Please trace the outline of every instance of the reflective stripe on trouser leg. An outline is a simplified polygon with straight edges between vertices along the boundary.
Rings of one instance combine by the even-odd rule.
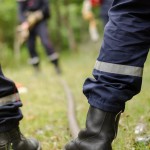
[[[96,61],[96,63],[94,67],[94,69],[97,69],[95,70],[111,73],[123,75],[127,75],[132,76],[142,77],[143,72],[143,68],[140,67],[130,66],[118,64],[108,63],[106,62]]]
[[[146,18],[131,17],[130,13],[141,14],[141,9],[145,9],[139,17],[146,16],[150,15],[150,11],[149,7],[145,7],[145,3],[150,6],[150,1],[144,1],[144,2],[137,0],[136,2],[132,0],[118,0],[120,1],[115,1],[113,6],[109,13],[110,17],[110,21],[108,23],[105,28],[104,34],[104,38],[100,53],[93,71],[93,75],[95,79],[88,78],[85,82],[83,87],[83,91],[87,98],[90,104],[98,108],[108,111],[116,112],[117,111],[124,110],[125,106],[125,102],[131,99],[135,95],[140,92],[142,80],[142,76],[143,68],[149,49],[150,39],[150,35],[147,31],[147,29],[150,29],[150,21],[145,19]],[[132,5],[135,3],[139,3],[142,5],[135,5],[136,7],[126,10],[126,7],[123,7],[123,5]],[[125,8],[122,10],[119,8]]]
[[[48,56],[48,59],[51,61],[57,60],[59,56],[58,53],[54,52],[54,53]]]
[[[0,98],[0,106],[4,106],[8,104],[10,104],[14,102],[20,101],[20,98],[18,93],[16,93],[3,97]]]
[[[39,64],[40,60],[39,61],[39,57],[32,57],[34,58],[30,58],[28,62],[29,64],[34,65]]]
[[[18,92],[16,87],[14,83],[10,80],[4,76],[0,67],[0,132],[8,131],[9,130],[17,126],[18,126],[19,122],[22,118],[23,117],[21,112],[19,108],[20,107],[22,106]]]

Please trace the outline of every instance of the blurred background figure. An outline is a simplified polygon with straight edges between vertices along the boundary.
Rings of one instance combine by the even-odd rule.
[[[89,22],[89,33],[92,41],[97,42],[99,38],[99,34],[97,30],[97,25],[95,17],[93,12],[92,11],[92,4],[94,4],[95,6],[96,2],[94,1],[88,0],[84,0],[83,3],[82,10],[82,14],[83,18]],[[98,5],[99,4],[99,0],[95,0],[98,1]]]
[[[100,9],[100,17],[101,17],[103,21],[103,25],[105,26],[109,19],[108,14],[108,12],[112,4],[113,0],[101,0]]]
[[[30,56],[30,58],[29,63],[34,66],[35,70],[39,70],[40,61],[36,48],[36,37],[39,36],[44,47],[49,60],[54,66],[57,73],[60,74],[61,72],[58,60],[59,60],[59,58],[58,53],[56,53],[53,47],[49,38],[48,32],[47,21],[49,19],[50,15],[49,5],[48,0],[17,0],[18,2],[18,7],[19,19],[21,24],[19,25],[18,30],[20,30],[22,35],[21,36],[23,37],[22,42],[26,40],[27,40],[27,44]]]
[[[85,0],[83,1],[82,14],[83,18],[89,22],[89,31],[91,39],[91,40],[95,42],[96,41],[99,39],[99,34],[97,28],[96,18],[94,13],[92,9],[96,7],[99,7],[100,9],[100,19],[102,19],[103,23],[104,27],[105,26],[109,19],[108,14],[108,12],[112,4],[112,1],[114,0]]]

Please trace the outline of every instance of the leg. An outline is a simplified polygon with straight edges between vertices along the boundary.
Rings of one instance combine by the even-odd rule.
[[[82,14],[85,21],[86,19],[89,23],[89,30],[90,36],[92,41],[97,42],[99,38],[98,32],[97,29],[97,25],[94,15],[92,11],[92,8],[90,0],[84,0],[83,3],[82,10]]]
[[[146,20],[145,16],[150,16],[150,11],[149,9],[150,5],[150,1],[132,0],[115,0],[109,14],[110,14],[110,19],[108,23],[105,28],[104,38],[100,53],[93,71],[94,79],[87,79],[84,84],[83,91],[88,100],[90,106],[89,111],[87,117],[86,125],[86,129],[79,132],[78,138],[74,140],[65,146],[65,150],[112,150],[111,144],[117,134],[118,123],[121,110],[124,111],[126,101],[130,100],[133,96],[140,92],[142,80],[142,74],[144,63],[146,59],[149,49],[149,40],[150,35],[147,32],[150,28],[149,20]],[[134,11],[135,16],[131,15]],[[141,15],[141,10],[144,10]]]
[[[46,51],[47,55],[49,59],[54,65],[57,73],[60,74],[61,72],[59,65],[58,58],[58,54],[55,52],[49,39],[49,37],[46,23],[47,22],[44,21],[40,22],[37,26],[37,32],[40,37],[42,43]]]
[[[29,37],[27,41],[27,44],[30,56],[30,60],[29,63],[34,66],[34,67],[37,71],[37,68],[39,71],[39,65],[40,61],[39,63],[39,58],[38,54],[36,50],[36,44],[35,46],[36,42],[36,32],[35,34],[36,27],[30,31],[30,33]]]
[[[0,67],[0,150],[12,150],[10,149],[19,150],[41,150],[39,142],[34,139],[26,139],[21,133],[19,129],[19,123],[20,121],[23,117],[20,109],[18,108],[22,106],[22,104],[19,95],[19,94],[15,85],[12,81],[6,78],[5,77],[2,72]]]

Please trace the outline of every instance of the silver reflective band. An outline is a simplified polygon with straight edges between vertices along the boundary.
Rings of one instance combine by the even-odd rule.
[[[49,56],[50,61],[52,61],[58,59],[59,55],[58,57],[58,53],[54,53],[50,55]]]
[[[11,102],[14,102],[20,100],[19,94],[17,93],[4,97],[0,98],[0,106],[6,105],[7,104]]]
[[[32,57],[34,58],[30,58],[28,62],[29,62],[29,64],[33,65],[39,63],[39,58],[37,57]]]
[[[98,61],[96,61],[96,63],[94,67],[94,69],[105,72],[110,73],[114,73],[116,74],[127,75],[141,77],[142,77],[143,73],[143,69],[142,67],[138,67],[123,65],[109,63]]]

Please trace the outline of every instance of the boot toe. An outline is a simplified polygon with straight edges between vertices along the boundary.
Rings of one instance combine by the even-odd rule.
[[[78,148],[74,140],[71,141],[67,144],[66,145],[64,148],[64,150],[78,150]]]
[[[13,145],[13,149],[18,150],[41,150],[41,146],[39,142],[35,139],[33,138],[29,138],[31,139],[23,139],[22,141],[14,143]]]
[[[28,147],[31,147],[35,150],[42,150],[41,147],[40,143],[35,139],[34,138],[30,138],[29,140],[28,138],[30,145],[29,143],[30,146]]]

